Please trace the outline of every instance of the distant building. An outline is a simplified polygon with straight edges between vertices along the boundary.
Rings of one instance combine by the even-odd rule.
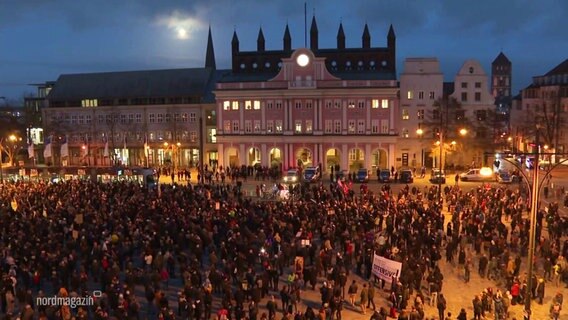
[[[519,141],[519,149],[529,151],[533,151],[529,146],[534,145],[537,125],[540,129],[539,141],[542,146],[546,145],[549,150],[558,153],[564,153],[568,142],[568,131],[565,129],[568,124],[568,120],[565,115],[568,110],[568,58],[561,63],[543,75],[533,77],[532,84],[522,90],[522,101],[519,108],[513,108],[512,118],[515,118],[513,131],[517,136],[516,140]]]
[[[26,123],[26,134],[28,143],[33,143],[35,150],[39,148],[36,146],[43,144],[43,127],[42,114],[43,110],[48,104],[47,96],[55,84],[55,81],[48,81],[44,83],[32,84],[30,85],[36,87],[36,94],[28,96],[24,98],[24,112],[26,113],[25,117],[28,123]]]
[[[361,48],[346,48],[343,28],[340,24],[337,36],[337,48],[320,48],[318,41],[318,27],[314,16],[310,30],[310,48],[292,49],[289,27],[285,29],[282,50],[266,50],[263,32],[259,31],[256,51],[240,51],[238,36],[235,31],[232,42],[232,71],[218,82],[215,92],[217,104],[217,138],[220,164],[231,167],[252,166],[259,165],[284,169],[294,167],[321,166],[324,171],[329,172],[332,166],[352,172],[360,168],[371,169],[397,167],[408,162],[396,153],[396,143],[399,131],[396,126],[398,114],[398,87],[396,79],[396,39],[392,25],[386,37],[387,47],[371,47],[371,38],[368,26],[364,26]]]
[[[217,161],[215,100],[212,93],[216,82],[223,72],[216,69],[212,38],[210,29],[204,68],[75,74],[66,74],[59,77],[47,96],[48,106],[43,109],[43,126],[46,137],[52,137],[53,158],[45,161],[57,165],[88,165],[92,166],[127,165],[172,166],[176,168],[184,168],[202,163],[213,164]],[[66,138],[69,146],[69,156],[61,158],[59,150]],[[108,156],[104,151],[108,141]],[[148,149],[144,149],[146,141]]]
[[[451,96],[457,100],[461,105],[462,109],[462,114],[456,114],[456,120],[462,118],[467,120],[467,128],[469,131],[463,141],[468,143],[468,147],[457,148],[463,152],[456,152],[446,161],[457,163],[468,163],[472,161],[478,164],[482,164],[486,163],[485,153],[494,151],[493,145],[495,132],[494,131],[492,115],[495,109],[494,99],[489,89],[489,80],[487,75],[478,61],[474,60],[466,60],[456,75],[454,82],[454,90]]]
[[[491,65],[491,91],[495,100],[495,107],[496,117],[495,126],[496,138],[499,143],[502,144],[502,149],[508,149],[507,145],[510,144],[508,140],[511,136],[510,131],[510,112],[512,105],[512,92],[511,88],[512,80],[512,63],[503,52],[500,52]]]
[[[409,166],[419,168],[423,166],[429,168],[433,168],[433,158],[431,153],[432,140],[436,138],[431,130],[425,125],[433,111],[435,101],[443,95],[444,89],[443,74],[440,69],[440,65],[437,58],[407,58],[404,63],[404,69],[400,77],[400,113],[398,116],[398,120],[401,133],[397,145],[398,151],[402,154],[407,154],[410,159]]]

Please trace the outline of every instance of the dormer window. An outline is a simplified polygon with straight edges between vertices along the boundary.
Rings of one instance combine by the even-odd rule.
[[[241,63],[240,67],[241,69],[245,69],[246,65],[243,63]]]

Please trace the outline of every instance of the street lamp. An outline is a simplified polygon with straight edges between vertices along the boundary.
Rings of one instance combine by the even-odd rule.
[[[424,167],[424,151],[422,143],[422,139],[424,132],[425,131],[421,128],[419,128],[416,130],[416,134],[419,136],[420,140],[421,158],[421,167]]]

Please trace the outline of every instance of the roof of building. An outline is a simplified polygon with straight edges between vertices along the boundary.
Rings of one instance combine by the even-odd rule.
[[[218,72],[211,68],[187,68],[185,69],[147,70],[139,71],[111,72],[98,73],[66,74],[60,76],[55,85],[48,95],[48,99],[54,101],[90,99],[148,98],[155,97],[178,97],[199,96],[206,100],[211,87],[211,82],[219,77],[222,71]]]
[[[506,56],[503,52],[500,52],[499,54],[492,63],[492,64],[507,65],[511,65],[511,62]]]
[[[545,74],[545,76],[555,75],[564,74],[568,74],[568,58],[561,63]]]

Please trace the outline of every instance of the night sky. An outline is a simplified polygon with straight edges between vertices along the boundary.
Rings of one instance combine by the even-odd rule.
[[[232,34],[236,28],[242,51],[255,50],[259,27],[263,28],[267,50],[281,49],[285,24],[289,23],[293,48],[304,47],[304,1],[295,0],[58,0],[0,0],[0,96],[5,96],[10,104],[35,91],[28,84],[54,80],[61,74],[111,71],[203,67],[208,26],[211,25],[218,68],[230,68],[230,45]],[[530,84],[532,76],[541,75],[568,57],[568,0],[485,0],[467,1],[445,0],[311,0],[307,3],[308,27],[314,12],[318,23],[320,48],[336,47],[336,38],[339,22],[343,22],[347,47],[360,47],[364,23],[369,25],[372,46],[385,46],[388,27],[392,22],[397,36],[397,69],[400,74],[404,58],[434,56],[440,60],[446,80],[451,82],[465,59],[478,59],[489,75],[491,62],[502,49],[513,63],[513,93]]]

